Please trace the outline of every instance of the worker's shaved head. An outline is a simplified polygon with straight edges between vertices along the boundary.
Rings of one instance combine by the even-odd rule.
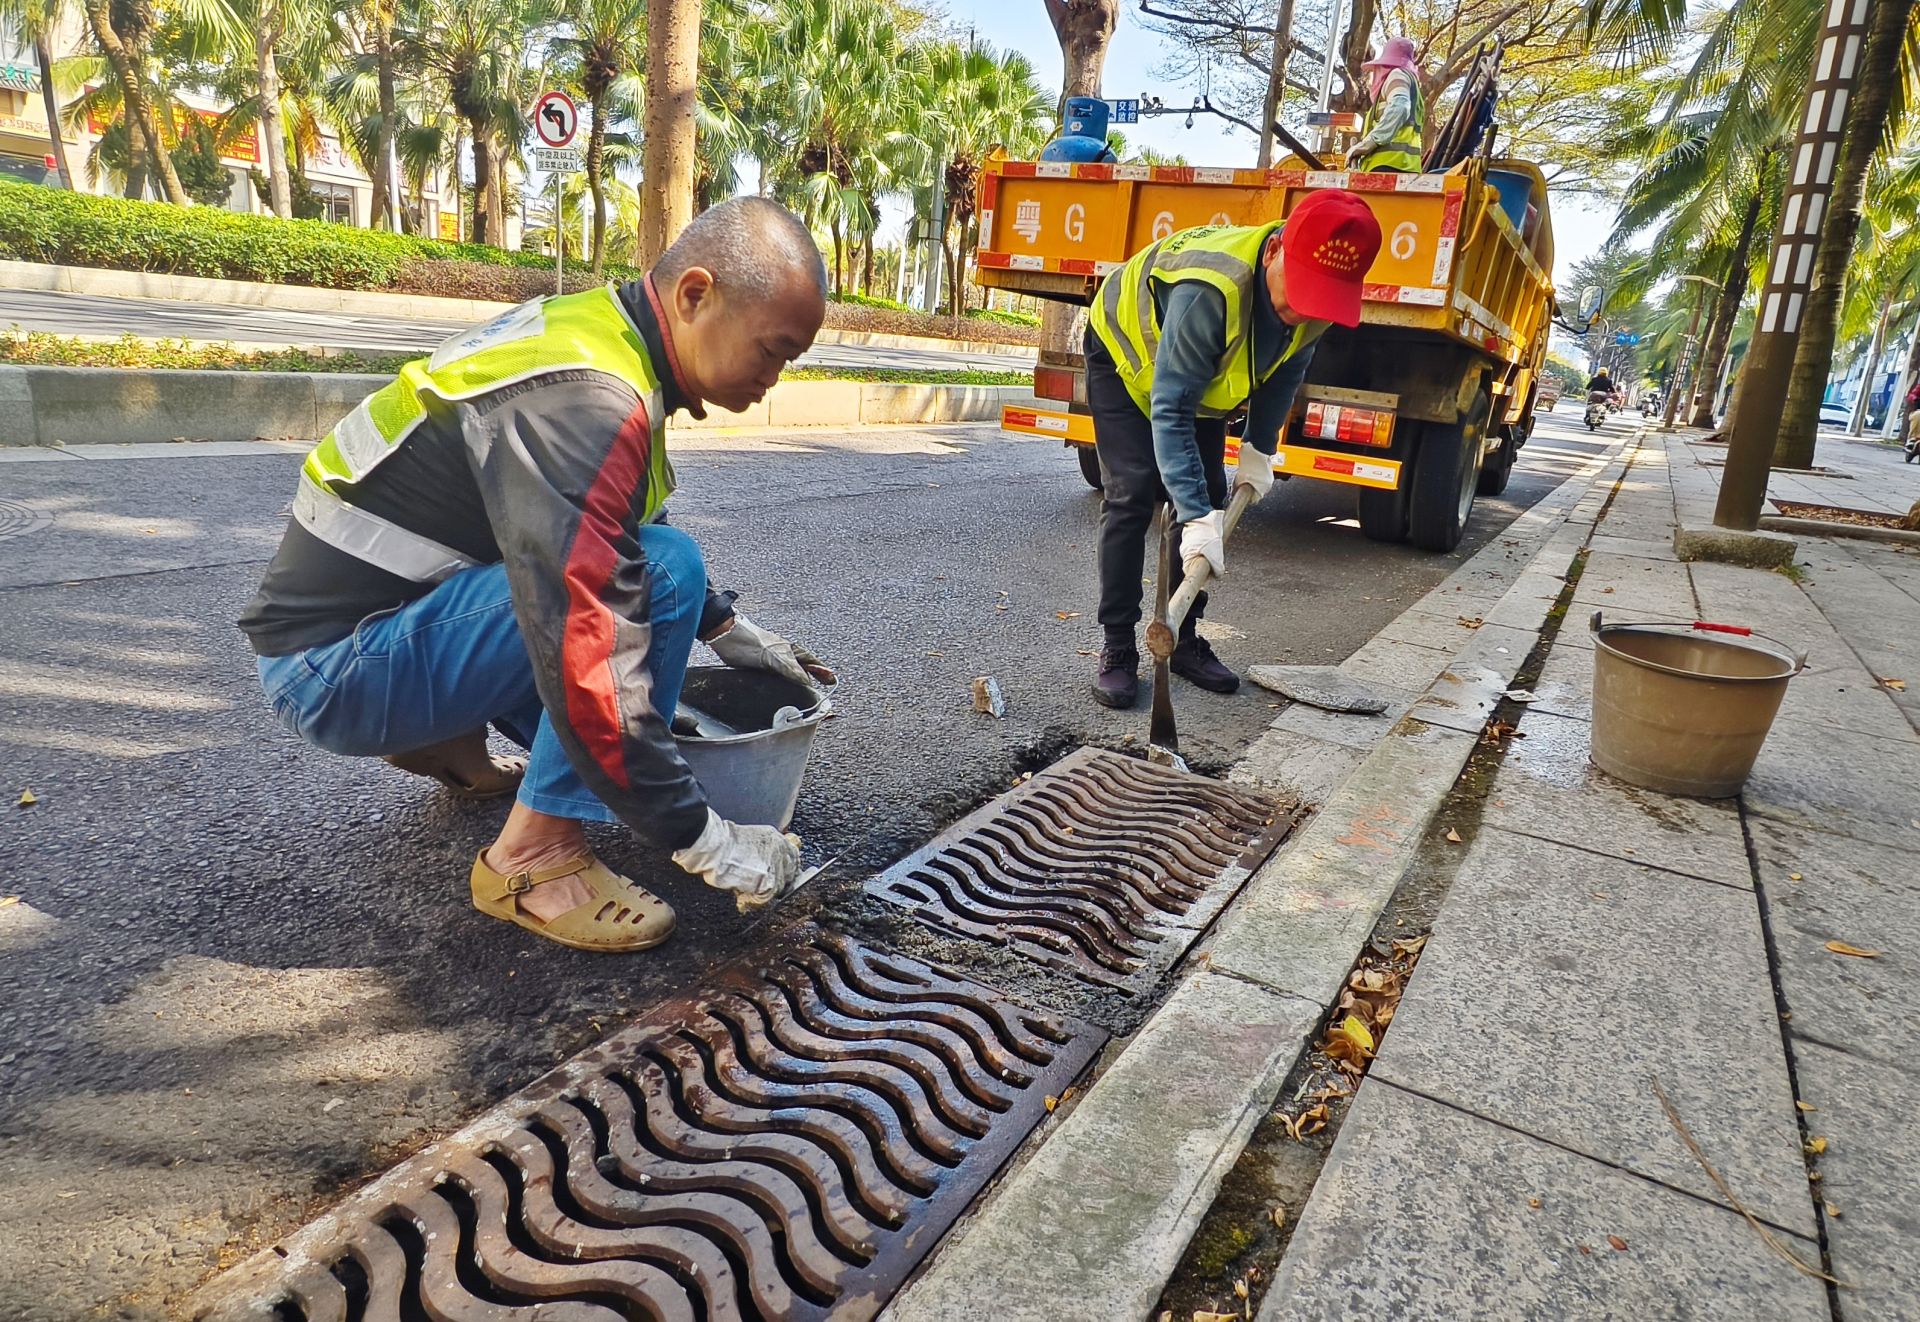
[[[727,200],[696,216],[660,258],[652,272],[657,289],[671,289],[685,272],[696,267],[709,271],[718,290],[738,304],[762,302],[782,292],[796,277],[824,299],[827,283],[823,260],[809,230],[795,214],[770,199],[750,196]]]

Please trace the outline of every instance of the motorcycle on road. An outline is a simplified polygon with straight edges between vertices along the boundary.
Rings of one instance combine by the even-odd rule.
[[[1591,391],[1588,395],[1583,421],[1590,431],[1597,430],[1601,424],[1605,422],[1608,413],[1609,395],[1607,391]]]

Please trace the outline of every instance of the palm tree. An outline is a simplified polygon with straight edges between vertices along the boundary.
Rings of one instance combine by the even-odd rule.
[[[159,175],[166,200],[183,207],[189,200],[173,167],[167,143],[156,121],[146,88],[145,54],[158,22],[151,0],[84,0],[84,11],[92,37],[104,55],[119,86],[124,105],[137,130],[144,165]]]
[[[60,186],[69,189],[74,187],[64,134],[60,130],[60,107],[55,88],[52,36],[68,12],[68,0],[0,0],[0,16],[12,20],[17,26],[21,39],[33,46],[38,66],[44,108],[48,127],[49,147],[57,165]]]
[[[604,271],[607,220],[606,153],[609,128],[615,108],[617,86],[637,70],[646,57],[647,0],[565,0],[566,29],[554,42],[555,51],[591,104],[585,163],[586,182],[593,200],[590,258],[595,277]]]

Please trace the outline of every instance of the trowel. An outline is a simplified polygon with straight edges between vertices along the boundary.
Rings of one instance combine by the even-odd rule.
[[[1170,657],[1176,646],[1179,629],[1212,575],[1211,564],[1200,556],[1186,562],[1184,579],[1178,591],[1169,592],[1178,559],[1178,530],[1170,505],[1163,505],[1159,517],[1160,558],[1156,589],[1154,617],[1146,631],[1147,646],[1154,659],[1152,699],[1148,747],[1148,760],[1183,771],[1188,769],[1178,750],[1178,736],[1171,695]],[[1223,540],[1231,535],[1254,496],[1251,487],[1236,486],[1225,513]]]

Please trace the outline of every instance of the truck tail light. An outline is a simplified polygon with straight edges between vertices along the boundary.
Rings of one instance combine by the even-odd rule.
[[[1034,374],[1034,392],[1037,397],[1072,403],[1073,399],[1076,373],[1071,369],[1036,367]]]
[[[1389,411],[1338,405],[1315,401],[1307,403],[1301,434],[1303,440],[1323,440],[1381,448],[1391,446],[1394,414]]]

